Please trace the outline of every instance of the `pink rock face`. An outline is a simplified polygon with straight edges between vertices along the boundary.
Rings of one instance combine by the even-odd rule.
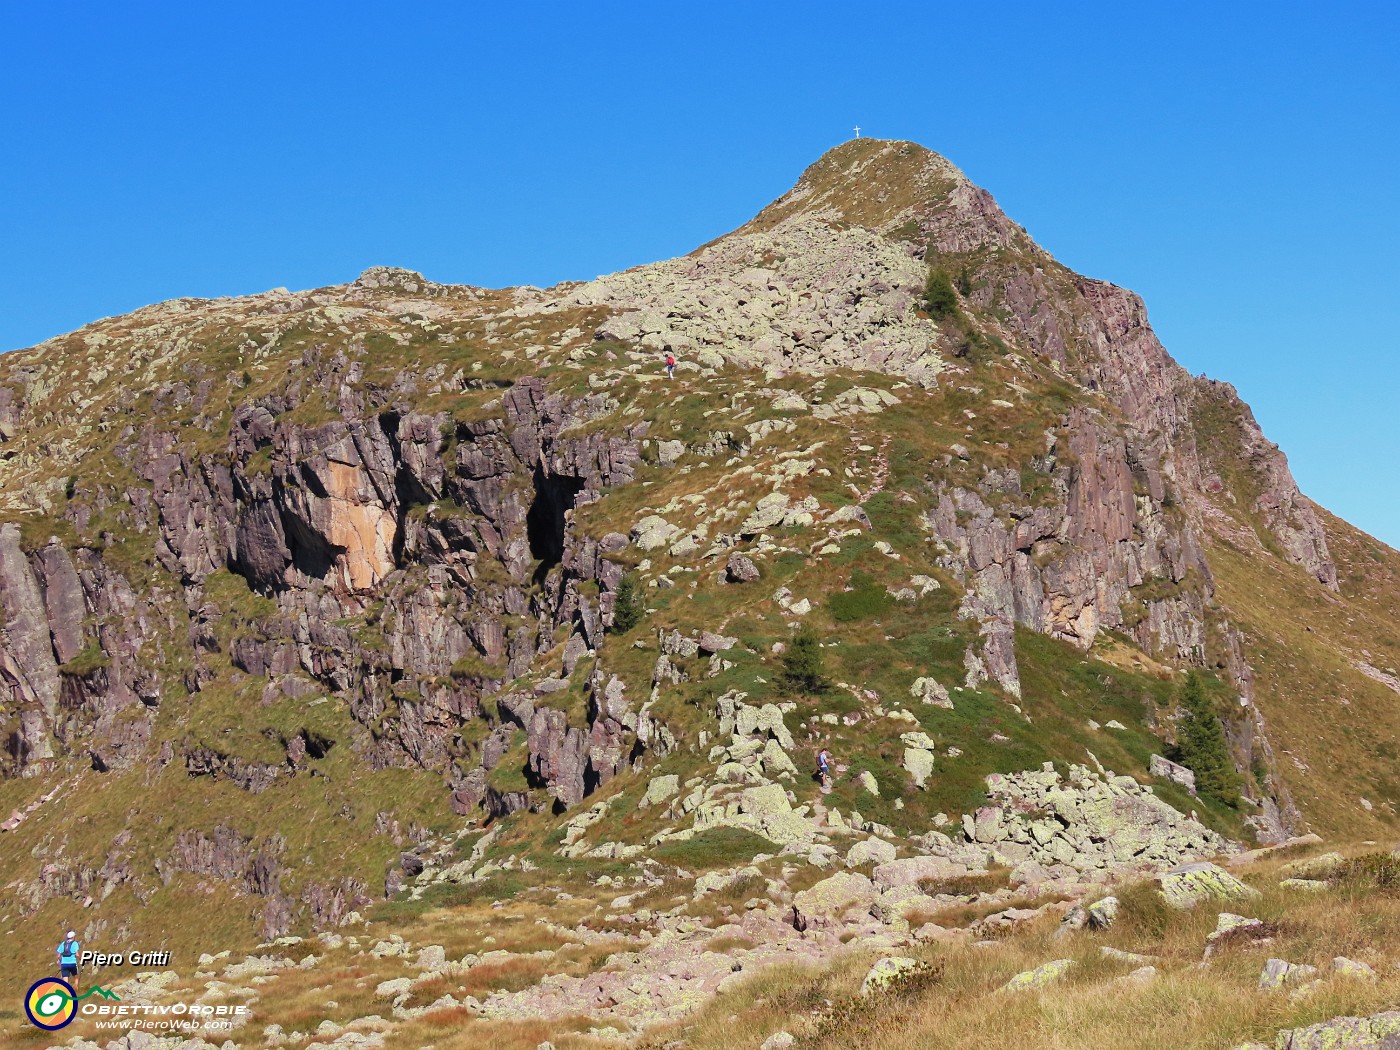
[[[362,471],[348,464],[329,462],[327,532],[330,543],[342,551],[337,557],[340,582],[349,591],[369,591],[394,569],[393,546],[397,533],[395,516],[377,502],[363,502]]]

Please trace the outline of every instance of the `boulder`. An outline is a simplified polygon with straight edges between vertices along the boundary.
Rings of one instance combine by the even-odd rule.
[[[1391,1050],[1400,1044],[1400,1011],[1390,1011],[1367,1017],[1341,1016],[1303,1028],[1280,1031],[1275,1042],[1275,1050]]]
[[[938,900],[922,892],[915,886],[902,886],[883,892],[871,907],[871,914],[885,924],[892,924],[901,920],[907,921],[911,912],[935,913],[940,909]]]
[[[638,806],[645,807],[660,803],[676,795],[679,791],[679,777],[673,773],[654,777],[649,783],[646,791]]]
[[[781,492],[773,492],[759,499],[753,510],[738,527],[737,531],[740,536],[751,537],[780,524],[787,515],[789,502],[788,496]]]
[[[914,970],[918,964],[915,959],[907,957],[885,957],[873,964],[863,981],[860,991],[862,997],[883,991],[901,974]]]
[[[658,461],[661,466],[666,467],[672,466],[685,451],[685,442],[678,440],[662,440],[657,442]]]
[[[738,551],[731,553],[726,563],[725,578],[728,583],[746,583],[758,580],[760,576],[759,571],[752,560]]]
[[[795,749],[795,741],[785,724],[782,711],[777,705],[769,703],[758,707],[739,705],[734,708],[734,735],[740,737],[762,734],[775,740],[786,750]]]
[[[779,742],[775,739],[770,739],[765,742],[759,756],[764,775],[772,779],[780,778],[795,779],[798,774],[797,768]]]
[[[1281,959],[1269,959],[1260,975],[1258,988],[1268,990],[1276,990],[1291,984],[1297,984],[1314,976],[1317,972],[1316,967],[1304,964],[1293,964]]]
[[[1062,934],[1071,930],[1086,928],[1097,930],[1106,929],[1116,921],[1119,911],[1119,902],[1116,897],[1107,896],[1086,906],[1077,906],[1070,908],[1063,918],[1058,932]]]
[[[785,1030],[781,1030],[767,1038],[760,1046],[759,1050],[787,1050],[795,1044],[796,1038],[790,1033]]]
[[[1300,859],[1284,864],[1279,872],[1289,878],[1312,880],[1324,879],[1334,874],[1346,864],[1346,858],[1338,852],[1327,852],[1314,857]]]
[[[1043,964],[1035,969],[1017,974],[1003,986],[1002,991],[1009,992],[1032,990],[1042,988],[1061,979],[1074,963],[1069,959],[1060,959]]]
[[[855,867],[872,863],[878,865],[894,861],[896,857],[896,848],[891,844],[879,838],[874,837],[857,843],[848,850],[845,863],[847,867]]]
[[[1150,757],[1149,770],[1152,776],[1164,779],[1183,787],[1193,795],[1197,794],[1195,773],[1187,767],[1169,760],[1159,755],[1154,754]]]
[[[402,977],[379,983],[375,989],[374,995],[376,999],[393,999],[406,993],[411,992],[413,983],[411,979],[406,977]]]
[[[915,885],[925,880],[934,881],[948,881],[967,877],[971,873],[967,866],[942,857],[932,856],[921,856],[880,863],[873,871],[874,882],[882,891],[901,886]]]
[[[1116,961],[1140,966],[1150,964],[1159,961],[1156,957],[1122,950],[1111,946],[1102,946],[1099,951],[1102,957]]]
[[[914,681],[910,691],[911,696],[923,703],[937,706],[950,710],[954,708],[946,688],[935,680],[928,677],[919,677]]]
[[[931,751],[920,748],[909,747],[904,750],[901,765],[910,775],[917,787],[921,789],[925,787],[928,779],[933,773],[935,757]]]
[[[858,873],[841,871],[796,894],[792,902],[792,924],[799,932],[812,928],[823,928],[842,925],[848,915],[866,915],[877,894],[871,879]]]
[[[418,968],[428,970],[438,970],[446,966],[446,955],[444,947],[440,945],[428,945],[419,950],[415,963]]]
[[[1208,941],[1212,943],[1238,931],[1253,932],[1263,932],[1264,924],[1258,919],[1246,917],[1227,912],[1223,912],[1218,915],[1216,928],[1208,937]]]
[[[1118,916],[1120,908],[1118,899],[1114,896],[1106,896],[1088,906],[1088,925],[1093,929],[1105,929],[1113,925]]]
[[[1156,966],[1146,965],[1116,979],[1115,983],[1139,985],[1147,984],[1154,980],[1158,973]]]
[[[708,631],[702,631],[699,637],[698,644],[700,652],[707,654],[711,654],[731,649],[737,642],[737,638],[724,636]]]
[[[655,550],[667,545],[676,534],[680,532],[679,528],[657,515],[646,516],[632,528],[630,535],[632,542],[643,551]]]
[[[1330,965],[1330,971],[1340,976],[1375,980],[1377,975],[1374,969],[1366,963],[1339,956],[1333,959]]]
[[[1158,875],[1157,880],[1161,892],[1171,906],[1186,909],[1206,900],[1246,900],[1259,896],[1258,892],[1211,862],[1195,862],[1172,868]]]
[[[867,770],[862,770],[857,779],[864,790],[875,796],[879,796],[880,792],[878,784],[874,776]]]

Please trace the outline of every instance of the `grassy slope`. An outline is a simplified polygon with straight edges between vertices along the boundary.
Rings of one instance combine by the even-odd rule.
[[[1400,554],[1333,516],[1323,514],[1329,545],[1338,566],[1342,593],[1339,598],[1306,578],[1306,574],[1258,551],[1246,552],[1219,539],[1210,553],[1220,599],[1244,632],[1247,652],[1255,670],[1256,701],[1268,722],[1270,738],[1281,753],[1280,772],[1313,828],[1326,836],[1369,837],[1394,833],[1400,801],[1400,694],[1356,670],[1355,662],[1364,661],[1382,670],[1400,668],[1400,633],[1395,625],[1400,606]],[[1374,805],[1369,813],[1360,802],[1363,796]]]

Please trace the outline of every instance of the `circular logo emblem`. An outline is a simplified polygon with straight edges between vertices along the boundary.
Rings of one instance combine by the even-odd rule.
[[[47,977],[33,984],[25,997],[25,1009],[29,1020],[39,1028],[52,1031],[65,1027],[72,1021],[76,1013],[76,991],[65,981]]]

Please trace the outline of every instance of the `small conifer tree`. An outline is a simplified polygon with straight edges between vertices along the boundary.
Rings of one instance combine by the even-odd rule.
[[[1198,793],[1235,807],[1239,801],[1240,779],[1231,759],[1222,723],[1198,674],[1191,672],[1183,685],[1179,698],[1183,711],[1178,727],[1178,736],[1173,758],[1194,771]]]
[[[818,636],[810,625],[804,624],[794,635],[783,656],[783,669],[780,676],[780,683],[787,691],[810,695],[821,694],[830,688],[830,680],[826,677],[823,657]]]
[[[612,621],[610,628],[611,633],[620,634],[628,632],[642,621],[645,615],[645,607],[640,589],[633,574],[628,573],[621,578],[614,600]]]
[[[925,305],[928,313],[933,320],[944,320],[956,316],[959,312],[958,298],[949,274],[941,268],[933,267],[928,272],[924,294]]]

